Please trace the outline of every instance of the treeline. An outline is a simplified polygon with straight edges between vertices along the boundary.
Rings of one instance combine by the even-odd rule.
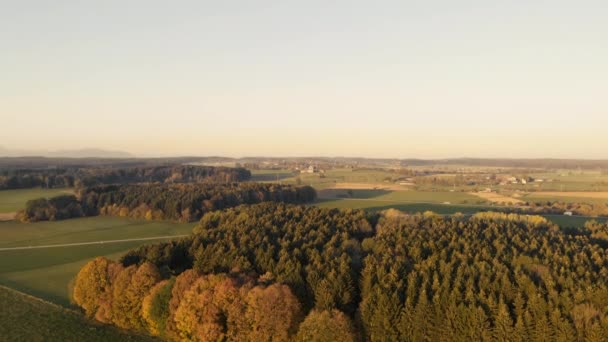
[[[242,207],[206,214],[195,230],[194,236],[183,240],[144,246],[125,255],[119,264],[108,265],[107,261],[93,261],[83,268],[77,277],[74,295],[77,304],[83,307],[89,316],[127,328],[138,329],[173,340],[210,341],[222,340],[243,341],[284,341],[295,338],[301,341],[354,341],[354,324],[349,316],[355,313],[359,296],[357,279],[361,270],[363,254],[360,243],[364,238],[372,236],[373,230],[366,213],[362,211],[328,209],[268,203]],[[133,296],[126,293],[113,268],[130,269],[132,274],[142,267],[156,270],[153,280],[157,284],[141,290],[141,295]],[[130,315],[136,323],[128,325],[106,317],[104,306],[124,311],[114,302],[130,299]],[[145,313],[154,305],[155,318],[144,322],[141,317],[153,316]],[[116,295],[110,299],[105,299],[104,292]],[[106,284],[104,290],[100,290],[99,283]],[[99,268],[108,270],[100,273]],[[131,284],[144,282],[137,280]]]
[[[236,168],[184,165],[124,167],[119,168],[109,167],[81,168],[51,169],[6,169],[0,170],[0,190],[40,187],[45,188],[76,187],[84,187],[107,184],[121,184],[150,182],[171,183],[229,183],[250,180],[251,172],[243,168]]]
[[[50,199],[41,199],[28,201],[24,210],[17,215],[20,220],[28,222],[48,220],[55,220],[85,216],[108,215],[137,218],[151,220],[169,220],[185,222],[189,222],[200,219],[206,212],[237,206],[243,204],[252,204],[269,201],[301,204],[311,202],[316,198],[316,191],[309,186],[297,187],[286,185],[250,183],[204,184],[146,184],[106,185],[86,188],[79,191],[77,196],[62,196]]]
[[[276,283],[271,279],[238,272],[204,275],[192,270],[185,271],[178,276],[163,280],[156,266],[150,263],[125,267],[120,264],[101,257],[86,264],[76,277],[73,297],[75,302],[83,308],[88,316],[105,323],[111,323],[123,328],[151,334],[178,341],[286,341],[295,338],[300,341],[354,341],[354,329],[348,317],[338,311],[311,312],[305,319],[301,305],[288,286]]]
[[[34,188],[38,187],[45,188],[55,188],[74,187],[75,175],[67,169],[47,169],[43,170],[29,169],[18,169],[14,170],[4,169],[0,169],[0,190]]]
[[[191,237],[178,241],[147,245],[127,253],[118,264],[100,258],[86,265],[77,276],[74,299],[90,316],[127,328],[145,331],[169,340],[256,340],[349,341],[361,339],[375,341],[602,341],[608,339],[608,254],[603,246],[608,226],[592,222],[574,233],[565,233],[542,217],[497,213],[482,213],[471,217],[455,216],[448,218],[433,214],[407,215],[394,210],[371,216],[360,210],[334,210],[272,203],[264,203],[205,214]]]

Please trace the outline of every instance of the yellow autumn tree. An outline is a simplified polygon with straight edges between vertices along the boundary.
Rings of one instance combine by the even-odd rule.
[[[226,339],[222,311],[215,295],[216,285],[226,279],[226,275],[215,275],[211,274],[198,278],[191,287],[184,295],[178,308],[175,313],[175,323],[181,339],[187,341],[216,341]]]
[[[174,284],[171,291],[171,298],[169,302],[168,313],[165,328],[167,336],[175,340],[179,339],[179,331],[176,326],[175,318],[175,314],[185,294],[191,287],[196,280],[200,277],[199,273],[192,269],[188,269],[176,277]]]
[[[73,298],[76,304],[83,308],[87,316],[94,317],[100,306],[100,298],[102,298],[111,291],[113,276],[110,270],[115,263],[103,257],[98,257],[88,263],[81,269],[76,277],[73,292]]]
[[[110,286],[108,286],[107,290],[103,292],[99,298],[99,307],[95,315],[95,319],[101,322],[106,323],[112,323],[112,308],[113,290],[113,286],[114,282],[118,275],[124,268],[121,263],[111,262],[108,266],[108,279],[110,279]]]
[[[304,321],[300,324],[296,340],[304,342],[322,342],[326,341],[341,342],[355,342],[355,331],[352,323],[348,316],[339,310],[323,311],[312,310]]]
[[[123,328],[141,330],[145,328],[145,322],[141,314],[142,304],[144,298],[155,284],[160,281],[160,275],[156,266],[150,263],[145,263],[138,267],[133,265],[124,269],[117,277],[113,288],[112,315],[112,321],[117,325]]]
[[[148,331],[153,335],[164,335],[167,319],[169,315],[169,301],[171,297],[171,291],[176,278],[172,278],[171,280],[164,280],[158,283],[151,289],[149,294],[143,299],[142,306],[142,316],[146,323]]]

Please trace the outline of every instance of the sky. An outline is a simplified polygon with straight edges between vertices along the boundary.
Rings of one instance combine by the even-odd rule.
[[[486,1],[469,0],[379,1],[261,1],[123,1],[22,1],[4,1],[0,11],[0,147],[23,150],[51,150],[97,148],[127,151],[142,156],[196,155],[253,156],[351,156],[405,158],[490,157],[608,158],[608,4],[603,1]]]

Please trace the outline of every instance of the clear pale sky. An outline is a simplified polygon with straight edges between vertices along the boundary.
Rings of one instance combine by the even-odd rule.
[[[59,150],[91,147],[122,150],[145,156],[164,155],[293,156],[305,155],[432,158],[443,157],[553,157],[608,158],[608,4],[604,1],[436,1],[124,1],[23,1],[6,1],[0,8],[0,144],[4,148]]]

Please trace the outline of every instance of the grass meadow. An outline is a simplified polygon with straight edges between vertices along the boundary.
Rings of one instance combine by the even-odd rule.
[[[379,201],[374,198],[360,199],[356,198],[320,199],[313,205],[326,208],[347,208],[368,210],[374,212],[385,210],[391,208],[397,209],[409,213],[413,213],[429,211],[444,215],[451,215],[457,213],[461,213],[466,215],[473,214],[480,211],[490,211],[499,209],[495,206],[485,205],[459,204],[425,203],[405,203],[401,201]],[[608,218],[594,218],[573,216],[553,215],[542,215],[546,218],[562,227],[582,227],[588,221],[593,219],[597,221],[604,222],[608,221]]]
[[[15,250],[0,250],[0,284],[4,285],[58,304],[66,306],[70,305],[68,293],[70,283],[81,267],[90,260],[98,256],[117,258],[130,249],[148,243],[154,242],[159,240],[146,240],[114,243],[99,243],[91,245]],[[133,220],[124,218],[99,216],[61,221],[32,223],[0,222],[0,248],[49,245],[145,238],[159,236],[172,236],[189,234],[194,224],[186,224],[167,222]]]
[[[113,326],[97,324],[85,318],[82,314],[2,286],[0,286],[0,340],[5,341],[128,341],[155,341],[150,337],[134,335],[120,330]]]
[[[27,201],[30,200],[40,198],[48,198],[73,192],[69,189],[49,189],[35,188],[33,189],[3,190],[0,190],[0,213],[6,213],[15,212],[24,208]]]
[[[347,168],[345,169],[335,169],[327,170],[323,174],[319,173],[310,174],[308,173],[293,173],[288,170],[252,170],[252,181],[278,182],[277,181],[287,184],[293,184],[310,185],[319,190],[333,187],[338,184],[345,183],[354,183],[369,184],[388,185],[385,180],[393,178],[398,175],[389,171],[375,170],[355,170]]]

